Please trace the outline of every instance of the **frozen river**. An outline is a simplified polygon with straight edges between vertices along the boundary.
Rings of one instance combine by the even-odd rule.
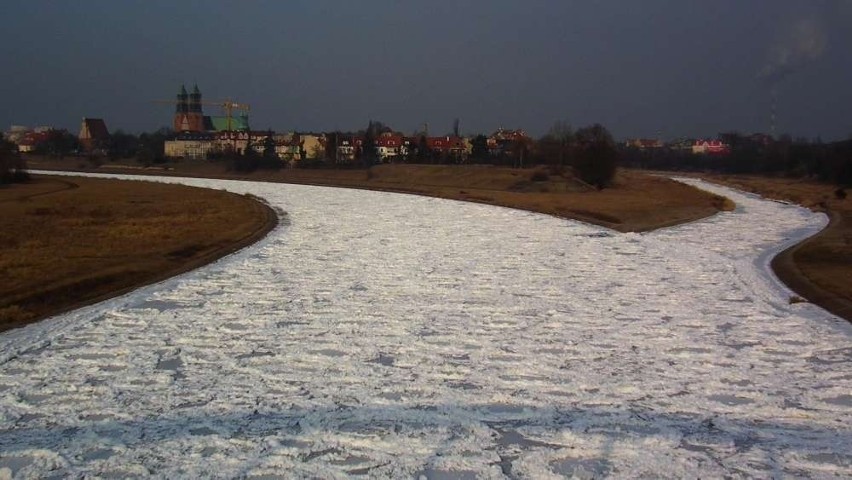
[[[788,304],[790,294],[768,271],[771,254],[825,226],[824,215],[702,184],[736,201],[739,209],[698,222],[645,234],[617,234],[596,226],[515,210],[406,195],[304,186],[189,179],[166,180],[251,193],[288,213],[286,220],[262,242],[207,267],[106,302],[0,335],[0,477],[241,477],[542,478],[551,476],[606,477],[852,477],[852,327],[811,304]]]

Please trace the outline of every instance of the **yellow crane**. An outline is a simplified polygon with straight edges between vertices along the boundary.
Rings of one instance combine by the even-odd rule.
[[[227,120],[227,130],[232,132],[232,117],[234,109],[246,112],[250,111],[250,105],[238,102],[228,99],[220,101],[200,101],[198,105],[217,106],[224,110]],[[177,105],[181,103],[178,99],[173,100],[154,100],[153,103],[164,104]]]
[[[232,117],[232,111],[236,109],[236,110],[240,110],[245,113],[250,110],[250,105],[241,103],[229,100],[225,100],[218,105],[225,110],[226,116],[228,124],[227,124],[229,133],[232,129],[232,125],[231,121]]]

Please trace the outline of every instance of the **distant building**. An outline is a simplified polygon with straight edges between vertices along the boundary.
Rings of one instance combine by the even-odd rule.
[[[26,126],[12,125],[8,131],[3,132],[3,138],[17,146],[20,152],[33,152],[40,144],[48,139],[54,130],[53,127],[43,126],[32,128]]]
[[[522,130],[506,130],[501,127],[489,136],[486,141],[489,154],[493,156],[510,155],[521,145],[531,141],[530,137]]]
[[[386,162],[391,161],[400,156],[405,154],[405,140],[402,134],[399,134],[391,132],[383,132],[376,140],[376,151],[378,156],[381,161]]]
[[[243,115],[229,117],[225,116],[204,116],[204,129],[208,132],[244,131],[251,131],[247,116]]]
[[[683,153],[691,153],[695,143],[695,139],[687,138],[679,138],[669,142],[666,146],[671,150]]]
[[[229,115],[221,116],[204,115],[203,105],[211,103],[202,101],[202,95],[197,85],[193,86],[192,93],[188,93],[183,85],[176,96],[173,128],[179,134],[173,139],[165,142],[165,156],[175,158],[208,158],[214,155],[231,151],[242,153],[251,145],[252,150],[262,153],[265,141],[270,132],[252,132],[249,123],[247,115],[231,115],[231,108],[247,110],[247,106],[230,102],[212,104],[227,107]]]
[[[190,94],[183,85],[176,97],[173,127],[176,132],[187,133],[238,131],[242,132],[251,130],[249,124],[247,115],[205,116],[202,109],[205,103],[202,99],[202,94],[196,84]],[[238,108],[246,107],[228,102],[222,105],[234,105]]]
[[[263,154],[268,139],[271,133],[267,131],[222,131],[220,132],[186,132],[178,134],[174,139],[166,141],[164,147],[166,157],[175,158],[206,159],[215,155],[233,152],[244,155],[246,149],[250,148],[259,154]],[[281,150],[276,143],[275,151],[281,156]],[[273,140],[277,143],[281,140],[273,135]]]
[[[730,146],[718,139],[700,139],[695,141],[692,147],[692,153],[695,154],[720,155],[726,155],[730,154]]]
[[[206,133],[194,133],[191,132],[178,135],[175,139],[166,141],[164,145],[164,156],[172,158],[180,158],[203,159],[208,158],[213,154],[221,151],[220,145],[216,141],[215,135]]]
[[[35,152],[40,145],[49,139],[53,130],[37,129],[27,132],[17,143],[19,152],[24,153],[28,153]]]
[[[286,134],[277,134],[273,136],[275,143],[275,150],[277,155],[283,162],[289,166],[295,166],[296,162],[301,159],[301,143],[295,133],[288,133]]]
[[[4,139],[17,145],[22,141],[27,134],[34,131],[28,127],[17,125],[12,125],[9,130],[5,131],[3,134]]]
[[[301,148],[304,153],[304,159],[311,159],[322,158],[325,154],[325,149],[326,137],[324,134],[306,133],[299,134],[301,142]]]
[[[83,149],[89,152],[98,152],[102,153],[106,150],[110,135],[103,119],[95,118],[83,118],[80,131],[78,138]]]
[[[337,139],[337,161],[345,163],[348,162],[352,162],[361,151],[363,147],[364,138],[357,136],[345,135],[340,135]]]
[[[625,146],[629,148],[635,148],[640,150],[644,150],[657,149],[663,148],[664,145],[662,141],[657,139],[648,139],[639,138],[635,139],[630,139],[625,142]]]
[[[439,155],[453,158],[457,160],[462,160],[466,159],[470,152],[468,149],[468,144],[463,138],[455,136],[445,136],[441,137],[426,137],[426,147],[433,153]]]
[[[187,93],[185,86],[182,86],[177,96],[176,108],[173,123],[174,130],[177,132],[193,132],[197,133],[206,131],[201,102],[201,94],[196,84],[191,95]]]

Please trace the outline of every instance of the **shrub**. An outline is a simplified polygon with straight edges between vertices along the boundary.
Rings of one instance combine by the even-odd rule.
[[[29,175],[26,170],[26,165],[24,160],[17,151],[17,147],[13,144],[4,140],[0,140],[0,184],[17,183],[23,182],[29,180]]]
[[[615,177],[618,155],[612,135],[602,125],[596,124],[576,131],[576,144],[572,161],[572,166],[576,175],[583,181],[602,189],[611,185]]]

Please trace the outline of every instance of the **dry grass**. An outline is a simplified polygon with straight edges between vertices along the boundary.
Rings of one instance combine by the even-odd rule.
[[[0,316],[0,331],[137,286],[155,281],[209,261],[253,240],[273,226],[275,221],[268,208],[251,199],[226,192],[180,186],[139,182],[82,178],[38,177],[34,182],[0,189]]]
[[[793,202],[815,210],[827,212],[831,219],[831,224],[822,233],[779,255],[773,263],[773,268],[782,280],[801,295],[810,301],[818,304],[838,315],[852,321],[852,198],[841,199],[834,194],[838,187],[803,180],[746,176],[705,176],[710,180],[726,184],[740,189],[757,193],[768,198]]]
[[[177,175],[337,186],[402,192],[505,206],[577,219],[622,231],[645,231],[690,221],[734,208],[730,201],[662,177],[631,171],[620,171],[614,187],[599,191],[584,184],[570,175],[555,175],[540,169],[517,169],[481,166],[409,165],[380,165],[367,170],[321,170],[297,169],[274,172],[262,171],[246,174],[227,173],[221,164],[202,161],[182,161],[171,166],[171,170],[142,170],[132,167],[132,173]],[[74,169],[76,163],[72,161],[29,161],[32,168]],[[127,167],[108,164],[97,170],[127,172]]]

